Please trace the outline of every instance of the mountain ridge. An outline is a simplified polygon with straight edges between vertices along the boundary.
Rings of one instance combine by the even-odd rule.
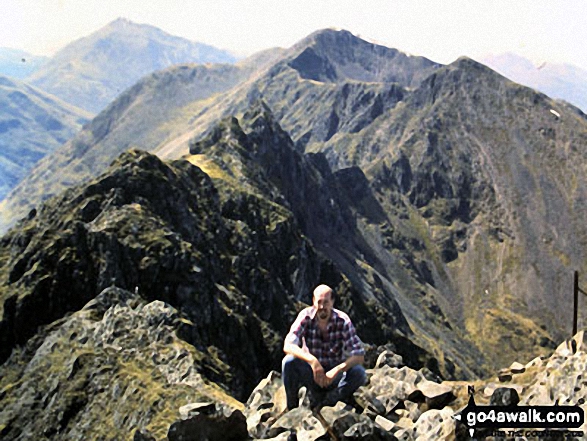
[[[206,63],[211,62],[235,62],[235,58],[224,51],[218,50],[210,46],[173,36],[153,26],[137,24],[125,19],[118,19],[88,36],[72,42],[58,52],[41,68],[31,75],[27,80],[34,85],[58,96],[64,100],[94,113],[99,112],[118,95],[144,76],[175,64],[190,62]]]
[[[57,98],[21,81],[0,75],[0,201],[4,198],[29,172],[39,160],[53,151],[79,131],[91,118],[90,114],[80,109],[61,101]]]
[[[362,82],[352,78],[324,77],[324,82],[305,78],[289,64],[316,40],[316,35],[293,50],[267,52],[267,62],[259,72],[244,62],[232,67],[236,82],[192,102],[186,101],[181,111],[165,110],[166,94],[159,94],[158,124],[171,128],[160,136],[138,129],[131,138],[132,122],[152,113],[142,94],[128,95],[134,113],[118,119],[112,112],[122,101],[101,115],[103,142],[94,144],[88,133],[72,142],[86,165],[84,180],[97,172],[99,146],[111,158],[129,146],[129,140],[168,159],[188,154],[189,146],[207,140],[211,149],[228,136],[237,146],[243,136],[232,118],[239,122],[259,99],[293,143],[293,150],[307,155],[316,167],[330,166],[332,182],[358,199],[345,203],[351,211],[332,225],[347,225],[348,241],[335,241],[333,231],[313,229],[314,244],[366,292],[377,292],[379,301],[396,301],[414,334],[412,341],[436,357],[443,372],[487,370],[510,362],[517,354],[546,352],[565,332],[565,276],[570,266],[583,265],[582,240],[587,237],[580,221],[585,197],[583,140],[586,136],[586,121],[580,110],[514,83],[485,66],[465,57],[447,66],[435,66],[416,87],[394,83]],[[257,187],[255,179],[240,176],[247,168],[233,170],[226,164],[248,164],[256,170],[275,170],[275,165],[228,151],[218,157],[195,149],[188,159],[227,185]],[[319,215],[305,209],[296,198],[289,200],[301,226],[308,229]],[[174,75],[183,72],[189,80],[190,68],[169,68],[166,80],[172,95]],[[142,80],[156,91],[161,74]],[[58,170],[73,170],[77,164],[68,164],[66,154]],[[220,123],[235,130],[216,132]],[[34,173],[43,183],[43,166]],[[118,137],[128,144],[112,142]],[[355,56],[352,47],[345,56]],[[481,363],[472,363],[474,353]]]

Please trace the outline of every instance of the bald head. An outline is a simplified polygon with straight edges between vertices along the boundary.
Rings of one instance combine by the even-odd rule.
[[[321,284],[314,289],[313,294],[313,299],[320,297],[329,296],[331,300],[332,298],[332,294],[333,290],[328,285],[322,284]]]
[[[327,321],[330,317],[333,305],[333,290],[329,286],[325,285],[320,285],[316,287],[313,293],[313,307],[317,310],[318,316],[321,321]]]

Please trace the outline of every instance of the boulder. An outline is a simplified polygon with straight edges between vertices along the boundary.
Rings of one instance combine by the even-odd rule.
[[[506,382],[511,381],[513,377],[512,372],[508,369],[501,369],[498,373],[498,380],[501,382]]]
[[[514,406],[518,404],[520,400],[517,390],[513,388],[500,387],[495,390],[491,396],[490,403],[491,406]]]
[[[216,411],[216,407],[214,403],[190,403],[179,408],[180,416],[184,421],[198,414],[203,414],[208,415],[212,414]]]
[[[264,436],[271,424],[275,422],[286,409],[285,393],[280,374],[275,371],[271,371],[269,375],[259,383],[248,398],[244,412],[247,419],[247,425],[248,431],[251,436],[260,438]]]
[[[374,423],[370,418],[363,414],[358,414],[353,409],[341,402],[332,407],[325,407],[321,409],[319,417],[323,418],[323,423],[338,440],[394,440],[395,438],[387,431]]]
[[[452,387],[445,385],[436,383],[431,381],[426,380],[419,383],[416,389],[408,396],[408,400],[415,402],[425,402],[429,410],[430,409],[441,409],[456,398],[452,391]]]
[[[197,406],[193,408],[184,411],[184,415],[188,415],[187,419],[183,419],[172,424],[169,429],[167,436],[170,441],[237,441],[244,440],[249,438],[245,416],[240,411],[221,404],[214,404],[214,411],[208,406],[201,406],[204,412],[197,412]]]
[[[512,363],[509,369],[510,370],[512,374],[520,374],[524,372],[525,372],[526,368],[525,366],[518,362],[513,362],[515,363]]]
[[[441,440],[448,440],[456,438],[456,424],[452,416],[454,415],[454,411],[448,407],[440,410],[434,409],[423,413],[415,424],[415,441]]]
[[[268,438],[275,437],[287,431],[294,433],[299,441],[313,441],[319,439],[327,433],[321,422],[313,415],[311,410],[305,407],[298,407],[282,415],[268,430],[267,434]]]
[[[382,417],[381,415],[377,415],[375,419],[375,423],[377,424],[386,431],[388,432],[392,432],[396,424],[386,418]]]
[[[384,350],[378,357],[375,364],[375,368],[379,368],[383,366],[388,366],[394,368],[403,366],[403,358],[399,355],[393,352],[388,350]]]

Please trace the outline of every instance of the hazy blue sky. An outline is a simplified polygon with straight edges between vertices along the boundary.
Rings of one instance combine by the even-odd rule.
[[[71,41],[89,34],[119,17],[156,26],[172,34],[206,43],[244,55],[273,46],[288,47],[315,30],[328,27],[344,28],[364,38],[417,55],[422,55],[446,64],[463,55],[478,58],[490,53],[514,52],[540,63],[544,61],[569,62],[587,70],[587,1],[583,0],[446,0],[294,0],[0,0],[0,46],[23,49],[33,53],[50,55]]]

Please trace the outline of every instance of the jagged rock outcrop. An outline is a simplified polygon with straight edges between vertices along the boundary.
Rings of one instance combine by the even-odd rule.
[[[167,165],[151,155],[135,151],[123,155],[106,175],[87,186],[69,192],[56,199],[2,240],[2,304],[2,360],[6,359],[12,348],[25,342],[34,335],[38,326],[50,323],[81,307],[106,287],[114,285],[133,291],[137,288],[151,299],[158,298],[180,308],[194,324],[189,331],[189,340],[210,354],[207,359],[216,360],[221,368],[211,367],[208,375],[223,384],[232,383],[232,390],[247,393],[247,378],[260,378],[261,372],[273,363],[287,325],[283,315],[293,318],[295,301],[320,272],[321,261],[299,233],[285,210],[275,210],[259,198],[249,197],[249,204],[232,209],[231,217],[224,218],[219,195],[208,176],[186,161]],[[288,259],[297,257],[295,268],[288,264]],[[279,250],[283,257],[279,258],[273,250]],[[246,364],[241,353],[248,353]],[[226,334],[224,327],[235,331]],[[256,203],[257,210],[248,211]]]
[[[259,70],[246,63],[231,67],[177,67],[146,78],[118,100],[63,150],[42,164],[5,204],[1,214],[21,211],[44,192],[50,193],[94,175],[123,150],[137,144],[164,157],[183,157],[190,145],[202,144],[188,159],[202,168],[219,188],[238,188],[237,196],[220,197],[224,213],[232,219],[253,221],[248,213],[258,209],[256,194],[288,209],[300,230],[332,265],[321,269],[323,274],[345,273],[343,278],[332,276],[338,286],[347,279],[357,292],[364,293],[363,300],[353,300],[353,308],[367,307],[383,316],[391,312],[403,335],[394,337],[397,351],[405,358],[411,341],[434,355],[428,367],[448,377],[473,378],[511,364],[515,356],[545,355],[566,333],[571,270],[585,270],[585,202],[587,195],[584,169],[587,119],[579,110],[513,83],[466,57],[445,67],[361,41],[347,32],[321,31],[292,48],[263,55]],[[264,116],[250,118],[252,103],[262,99],[281,132]],[[234,261],[246,269],[257,257],[241,248],[248,258]],[[258,123],[266,140],[254,134]],[[334,228],[325,228],[322,219],[331,220]],[[265,278],[257,273],[256,286]]]
[[[23,346],[17,349],[0,367],[0,436],[4,439],[128,439],[129,433],[140,432],[144,437],[153,436],[158,440],[166,436],[169,426],[179,417],[178,408],[188,403],[205,400],[222,402],[234,409],[242,409],[242,405],[221,388],[205,379],[199,371],[200,361],[207,356],[179,337],[190,326],[189,321],[169,305],[157,300],[149,302],[139,295],[117,288],[107,288],[77,312],[45,326]]]
[[[391,298],[367,301],[359,286],[362,282],[322,254],[303,233],[313,238],[312,230],[300,229],[295,213],[300,207],[285,186],[277,186],[273,183],[287,168],[268,174],[258,173],[254,162],[247,162],[246,157],[269,148],[278,149],[273,153],[275,161],[285,158],[294,151],[278,143],[273,147],[262,140],[279,127],[268,125],[248,136],[233,120],[230,131],[222,134],[229,147],[224,153],[226,161],[244,155],[235,165],[243,169],[239,184],[213,179],[185,159],[166,163],[145,152],[131,151],[121,156],[107,173],[87,185],[72,189],[50,201],[5,236],[0,243],[0,259],[4,270],[0,275],[0,299],[3,305],[0,318],[1,360],[6,360],[12,350],[26,343],[39,329],[79,309],[106,288],[112,286],[139,292],[148,300],[161,300],[177,308],[191,324],[185,327],[183,337],[205,355],[199,362],[202,375],[227,389],[238,399],[243,399],[267,370],[280,366],[282,340],[299,307],[310,300],[311,289],[320,282],[328,283],[337,290],[339,304],[352,315],[361,336],[365,341],[377,344],[395,342],[407,363],[417,367],[428,365],[437,370],[435,359],[410,341],[410,329]],[[308,182],[301,187],[302,200],[313,191],[320,191],[340,201],[336,187],[329,187],[317,168],[296,152],[287,164],[295,166]],[[352,216],[334,211],[346,228],[352,231]],[[323,210],[321,203],[330,204],[330,200],[318,199],[310,210]]]

